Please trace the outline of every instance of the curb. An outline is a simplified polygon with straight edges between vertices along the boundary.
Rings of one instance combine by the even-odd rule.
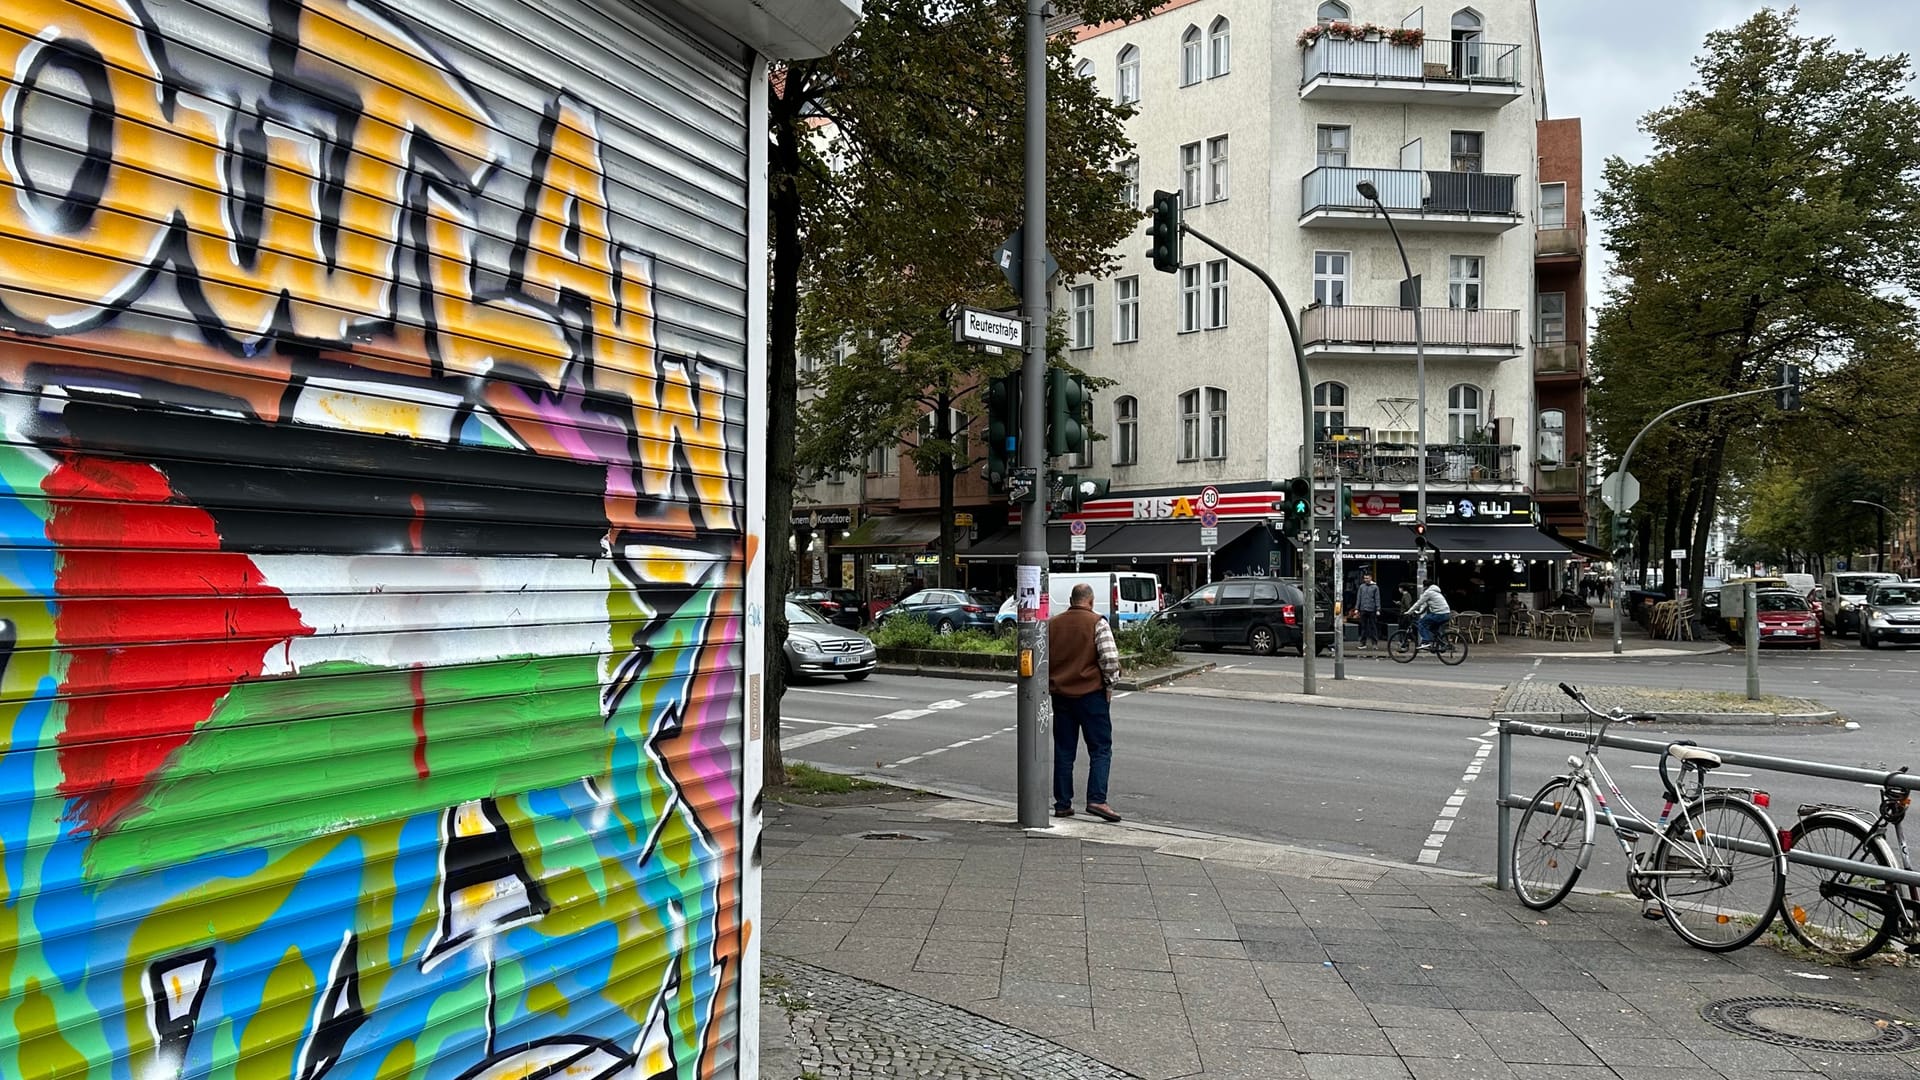
[[[1481,720],[1487,720],[1493,716],[1492,705],[1480,707],[1436,705],[1379,700],[1330,698],[1325,696],[1275,692],[1265,693],[1197,687],[1185,687],[1172,692],[1177,694],[1237,700],[1321,707],[1325,708]]]
[[[1836,710],[1826,710],[1821,712],[1780,714],[1762,713],[1726,713],[1652,712],[1648,714],[1660,722],[1683,725],[1768,727],[1784,724],[1823,725],[1837,725],[1842,721]],[[1496,711],[1494,719],[1510,719],[1532,723],[1568,723],[1569,714],[1560,711],[1544,712]]]
[[[877,664],[874,670],[878,673],[898,676],[942,678],[963,681],[992,682],[1006,683],[1017,679],[1018,672],[1011,670],[975,669],[895,664]],[[1213,661],[1208,661],[1165,670],[1137,679],[1123,676],[1112,688],[1122,691],[1141,691],[1165,685],[1179,679],[1210,670],[1216,665]]]

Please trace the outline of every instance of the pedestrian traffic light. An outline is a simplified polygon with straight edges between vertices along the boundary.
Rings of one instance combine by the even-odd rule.
[[[1071,372],[1059,369],[1047,369],[1046,381],[1048,407],[1047,418],[1047,433],[1048,453],[1056,458],[1085,451],[1087,440],[1086,412],[1089,396],[1081,379]]]
[[[1151,222],[1147,234],[1152,243],[1148,252],[1156,270],[1173,274],[1180,269],[1182,245],[1181,230],[1181,202],[1179,193],[1160,190],[1154,193]]]
[[[1783,362],[1778,365],[1776,381],[1776,404],[1781,411],[1799,411],[1802,407],[1801,391],[1802,375],[1798,365]]]
[[[1422,522],[1417,522],[1414,526],[1416,548],[1424,547],[1428,543],[1426,534],[1427,528],[1426,523]]]
[[[1063,485],[1062,501],[1068,511],[1075,512],[1082,510],[1087,502],[1105,497],[1110,490],[1110,480],[1066,474],[1062,477]]]
[[[987,458],[985,472],[990,490],[999,491],[1004,489],[1013,467],[1017,465],[1017,436],[1020,426],[1020,373],[1016,372],[990,380],[987,391]]]
[[[1310,481],[1303,477],[1296,477],[1288,480],[1285,489],[1286,497],[1283,501],[1283,531],[1290,536],[1299,536],[1311,528],[1311,502],[1312,494]]]

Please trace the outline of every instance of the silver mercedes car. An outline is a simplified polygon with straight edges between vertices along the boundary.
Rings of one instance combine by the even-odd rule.
[[[843,675],[850,681],[862,681],[875,670],[878,652],[872,641],[862,634],[830,623],[814,611],[789,601],[784,604],[789,629],[784,651],[789,676],[797,680],[816,676]]]
[[[1863,603],[1859,607],[1859,639],[1864,647],[1875,648],[1883,644],[1920,645],[1920,584],[1890,580],[1874,582],[1869,588]]]

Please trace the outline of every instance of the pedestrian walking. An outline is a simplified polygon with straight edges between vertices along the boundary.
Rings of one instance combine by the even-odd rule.
[[[1109,625],[1093,610],[1094,596],[1091,585],[1076,584],[1069,593],[1070,608],[1049,620],[1050,690],[1053,712],[1054,752],[1053,814],[1057,817],[1073,816],[1074,770],[1078,743],[1084,739],[1089,758],[1085,811],[1112,823],[1122,819],[1107,803],[1112,740],[1111,687],[1119,675],[1119,653]]]
[[[1356,605],[1359,615],[1359,645],[1362,651],[1376,647],[1381,643],[1379,623],[1381,611],[1381,590],[1370,574],[1364,574],[1357,591]]]

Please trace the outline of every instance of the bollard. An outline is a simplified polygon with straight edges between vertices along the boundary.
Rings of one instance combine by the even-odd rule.
[[[1497,860],[1496,885],[1502,892],[1512,886],[1509,877],[1512,842],[1510,827],[1511,812],[1506,800],[1511,788],[1511,737],[1508,719],[1502,718],[1498,724],[1497,747],[1497,785],[1496,856]]]

